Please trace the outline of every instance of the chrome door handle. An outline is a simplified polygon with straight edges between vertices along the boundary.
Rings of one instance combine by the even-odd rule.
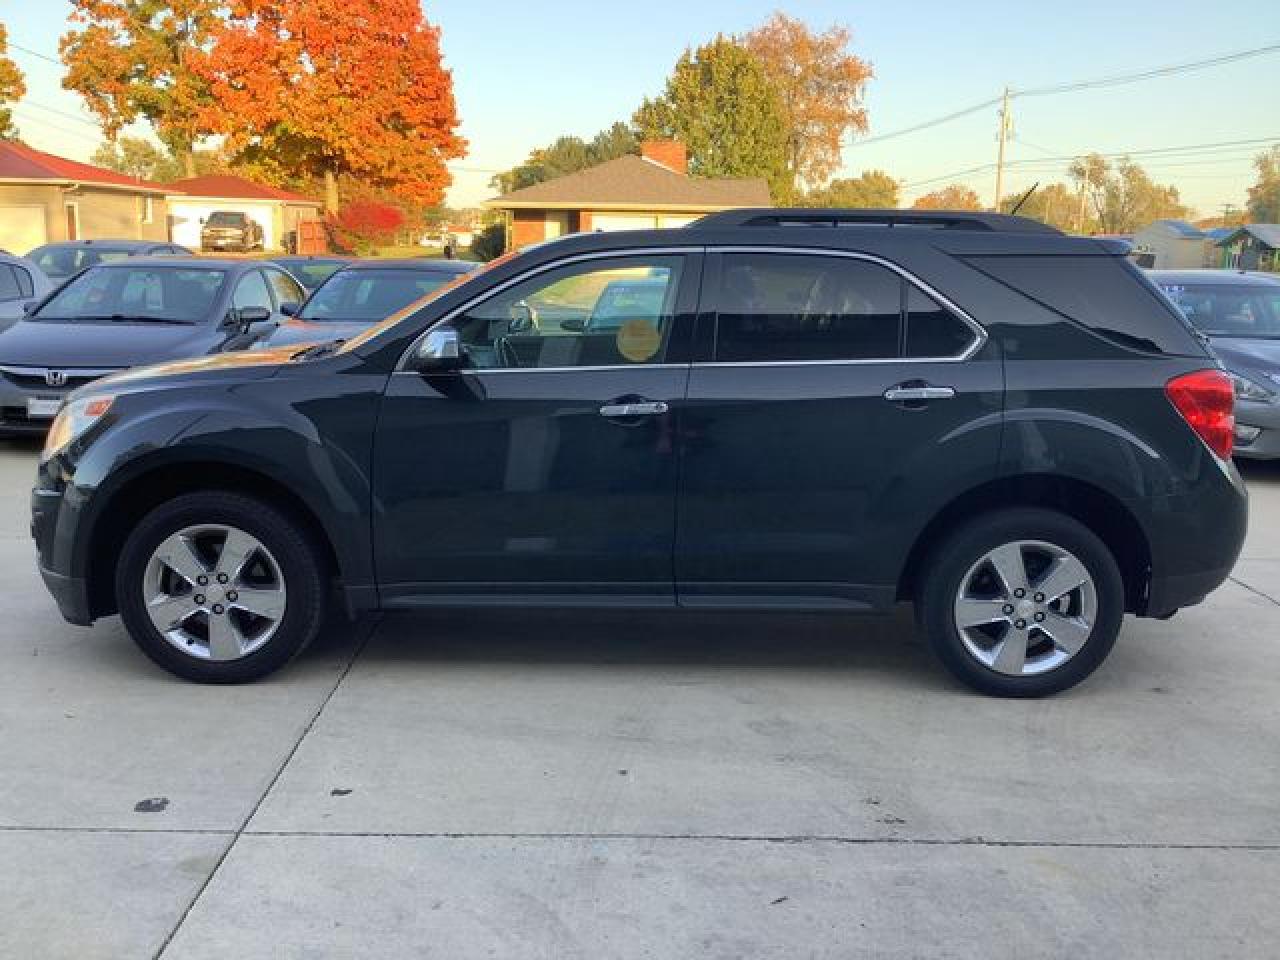
[[[883,395],[885,399],[893,402],[912,401],[921,401],[947,399],[955,397],[955,388],[942,386],[897,386],[887,389]]]
[[[648,401],[644,402],[637,402],[606,404],[599,409],[600,416],[608,418],[615,418],[660,415],[668,412],[669,408],[667,402],[655,401]]]

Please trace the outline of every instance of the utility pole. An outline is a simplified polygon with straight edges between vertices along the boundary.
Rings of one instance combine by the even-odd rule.
[[[1007,86],[1003,90],[1002,104],[999,114],[998,153],[996,167],[995,196],[992,209],[999,213],[1002,198],[1006,144],[1012,123],[1010,112],[1010,92]]]
[[[1221,204],[1223,212],[1222,221],[1223,228],[1230,225],[1228,221],[1231,212],[1234,208],[1234,205],[1230,203]]]

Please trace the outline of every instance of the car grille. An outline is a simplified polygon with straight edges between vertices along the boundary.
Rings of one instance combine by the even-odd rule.
[[[116,372],[124,368],[60,368],[0,366],[0,373],[7,381],[24,390],[47,391],[69,391],[92,381]],[[50,384],[48,376],[51,370],[65,378],[62,382]]]

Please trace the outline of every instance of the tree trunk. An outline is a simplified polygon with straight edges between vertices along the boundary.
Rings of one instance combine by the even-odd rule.
[[[180,160],[185,178],[194,178],[197,174],[194,157],[194,151],[189,147],[182,150],[180,156]]]
[[[338,188],[335,174],[331,168],[326,168],[324,172],[324,202],[326,212],[332,214],[337,212],[339,204]]]

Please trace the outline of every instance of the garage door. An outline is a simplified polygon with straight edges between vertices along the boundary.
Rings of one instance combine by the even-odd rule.
[[[0,206],[0,248],[19,255],[24,255],[32,249],[45,243],[47,239],[44,207],[35,205],[16,205],[12,206]]]
[[[593,214],[591,218],[591,226],[593,230],[609,231],[651,229],[657,226],[657,217],[653,215],[619,214]]]

